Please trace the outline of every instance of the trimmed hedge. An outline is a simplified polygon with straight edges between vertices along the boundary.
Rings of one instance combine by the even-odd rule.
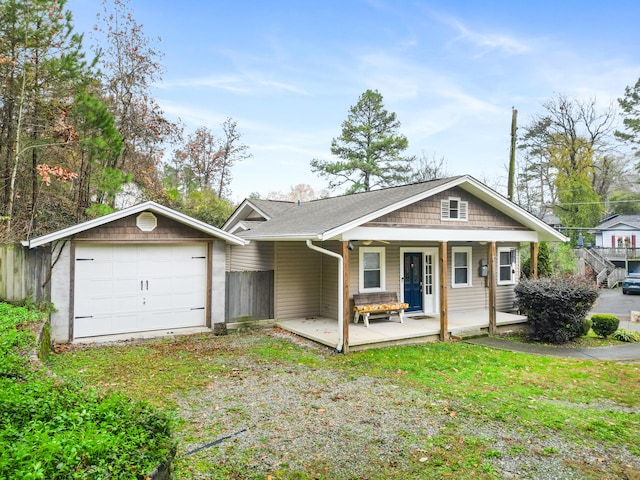
[[[611,314],[595,314],[591,316],[592,324],[592,328],[594,332],[597,335],[601,337],[606,338],[614,333],[618,329],[619,323],[619,319],[615,316]]]
[[[525,280],[515,286],[516,304],[520,311],[528,317],[534,340],[553,343],[564,343],[582,335],[585,327],[583,319],[595,302],[599,294],[598,290],[591,282],[581,277],[548,277],[531,280]]]
[[[171,430],[172,420],[169,415],[157,411],[146,403],[133,401],[122,394],[103,395],[93,389],[54,378],[32,367],[26,354],[34,347],[34,336],[29,329],[21,329],[19,325],[40,320],[38,312],[0,303],[0,478],[41,479],[107,478],[112,479],[143,479],[159,464],[172,457],[176,447]]]

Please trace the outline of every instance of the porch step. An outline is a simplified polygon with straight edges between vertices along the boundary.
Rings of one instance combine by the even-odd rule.
[[[464,329],[453,331],[451,332],[451,336],[455,338],[462,339],[474,338],[479,337],[485,337],[489,335],[487,329],[473,328],[468,329]]]

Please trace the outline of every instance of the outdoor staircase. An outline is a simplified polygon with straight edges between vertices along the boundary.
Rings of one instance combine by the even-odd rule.
[[[596,279],[596,283],[603,288],[614,288],[625,278],[626,272],[624,268],[618,267],[609,260],[603,256],[595,249],[578,248],[577,251],[578,255],[597,272]]]

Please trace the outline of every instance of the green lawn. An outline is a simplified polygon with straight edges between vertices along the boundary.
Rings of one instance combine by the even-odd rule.
[[[640,363],[584,361],[541,357],[484,348],[463,343],[441,343],[370,350],[346,355],[333,355],[322,349],[298,344],[288,338],[264,331],[229,335],[224,337],[204,336],[154,341],[139,345],[75,349],[53,355],[49,364],[57,375],[79,377],[103,389],[124,391],[135,398],[147,400],[183,416],[178,435],[181,442],[176,460],[177,478],[470,478],[503,478],[505,461],[519,468],[520,478],[552,478],[540,476],[549,462],[575,475],[567,478],[640,478]],[[354,448],[353,458],[365,456],[365,465],[335,462],[304,461],[305,452],[278,450],[264,432],[258,441],[228,439],[223,446],[214,446],[201,454],[185,455],[188,446],[206,437],[202,432],[202,422],[185,414],[186,397],[192,402],[200,395],[216,394],[217,408],[227,407],[226,417],[216,420],[215,410],[208,410],[209,427],[223,436],[247,426],[260,406],[260,388],[255,390],[255,402],[238,400],[238,389],[252,375],[265,390],[270,387],[280,395],[288,384],[297,386],[301,375],[331,380],[326,387],[335,398],[330,407],[338,409],[340,393],[352,382],[366,378],[389,389],[394,400],[388,403],[388,414],[401,418],[409,397],[417,399],[424,424],[434,426],[431,434],[420,437],[407,424],[397,423],[393,447],[399,454],[393,462],[376,458],[375,433],[360,438],[355,446],[346,441],[342,449]],[[326,411],[320,393],[315,394],[307,410],[314,412]],[[294,427],[296,412],[290,412],[290,418],[282,418],[282,429]],[[348,420],[350,416],[348,405],[337,417]],[[278,429],[278,422],[269,418],[270,429]],[[264,374],[273,375],[272,383]]]

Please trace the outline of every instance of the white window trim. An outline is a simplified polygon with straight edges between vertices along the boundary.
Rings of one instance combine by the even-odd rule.
[[[386,260],[385,255],[386,251],[384,247],[359,247],[359,292],[363,293],[368,292],[378,292],[385,291],[386,287]],[[370,288],[364,288],[364,253],[379,253],[380,257],[380,287]]]
[[[515,247],[499,247],[497,250],[497,285],[512,285],[516,283],[516,260],[511,265],[511,278],[508,280],[500,280],[500,268],[501,267],[500,260],[500,254],[503,252],[509,252],[511,256],[512,250],[514,253],[514,261],[516,258],[517,253]]]
[[[468,221],[468,201],[463,201],[458,197],[448,197],[450,198],[441,200],[441,220],[446,221]],[[458,218],[450,218],[450,211],[451,213],[450,202],[453,200],[458,202]]]
[[[473,277],[472,264],[473,260],[472,253],[472,247],[451,247],[451,284],[452,288],[465,288],[472,287],[472,281]],[[468,273],[467,278],[467,282],[463,284],[455,282],[455,254],[461,252],[467,254],[467,267]]]

